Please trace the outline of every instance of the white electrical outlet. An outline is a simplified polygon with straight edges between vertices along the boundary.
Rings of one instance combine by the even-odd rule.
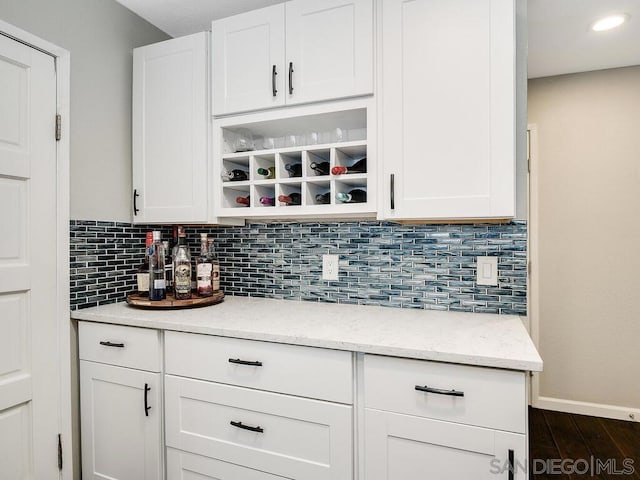
[[[339,265],[339,255],[324,254],[323,257],[323,262],[322,279],[329,281],[338,281]]]
[[[497,257],[490,257],[487,256],[483,257],[477,257],[477,285],[487,285],[494,286],[498,285],[498,278]]]

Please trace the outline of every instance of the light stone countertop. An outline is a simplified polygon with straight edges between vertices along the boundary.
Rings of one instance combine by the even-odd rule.
[[[542,361],[519,316],[450,312],[382,307],[226,296],[223,303],[213,306],[181,310],[147,310],[130,307],[125,302],[72,311],[72,319],[239,338],[376,354],[525,371],[542,371]]]

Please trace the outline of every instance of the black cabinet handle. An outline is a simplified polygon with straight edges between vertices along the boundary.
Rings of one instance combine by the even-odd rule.
[[[273,97],[276,97],[277,93],[276,84],[276,77],[277,73],[276,69],[276,65],[273,65],[272,68],[272,93]]]
[[[230,358],[228,359],[229,363],[230,363],[242,365],[253,366],[263,366],[262,362],[260,361],[249,361],[238,359],[234,359]]]
[[[115,343],[108,341],[100,341],[99,344],[103,346],[120,348],[124,348],[126,344],[122,343]]]
[[[514,480],[515,469],[514,466],[514,450],[509,449],[511,450],[508,450],[508,457],[509,469],[508,480]]]
[[[427,393],[431,393],[449,396],[464,397],[464,391],[448,390],[440,389],[424,386],[416,385],[414,390]]]
[[[139,192],[138,194],[137,189],[134,189],[133,198],[133,212],[135,217],[139,211],[139,209],[137,207],[137,197],[139,197]]]
[[[231,425],[237,428],[248,430],[254,432],[261,433],[265,432],[263,428],[259,426],[254,427],[254,426],[245,425],[240,422],[231,421],[230,424]]]
[[[395,209],[395,176],[394,174],[390,174],[390,209],[393,210]]]
[[[144,402],[145,416],[149,417],[149,411],[151,408],[148,404],[148,393],[150,390],[149,384],[145,383],[144,390],[145,390],[144,397]]]
[[[294,72],[293,68],[293,64],[291,61],[289,64],[289,93],[290,95],[293,94],[293,89],[294,91],[293,84],[293,72]]]

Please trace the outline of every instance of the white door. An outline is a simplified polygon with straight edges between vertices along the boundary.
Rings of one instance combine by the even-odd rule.
[[[383,30],[382,35],[382,131],[385,195],[381,205],[384,217],[401,219],[422,218],[512,218],[515,213],[515,15],[513,0],[384,0],[382,15]]]
[[[285,8],[283,3],[212,22],[212,36],[213,115],[220,115],[284,105],[286,96],[285,91],[285,78],[287,74],[284,64],[285,50]]]
[[[380,411],[366,408],[365,419],[365,479],[370,480],[399,480],[418,479],[459,480],[527,480],[526,440],[524,435]],[[509,476],[510,468],[514,476]]]
[[[1,227],[0,242],[0,479],[58,479],[57,440],[59,424],[59,370],[57,345],[56,292],[56,146],[54,134],[56,107],[56,83],[54,58],[0,35],[0,223]]]
[[[286,3],[286,39],[287,105],[373,93],[373,1],[369,0],[295,0]]]
[[[134,223],[160,222],[165,223],[203,223],[207,221],[208,180],[208,89],[207,70],[208,34],[200,33],[135,49],[133,56],[133,153]]]
[[[80,368],[82,444],[82,470],[84,480],[157,480],[162,478],[162,448],[161,429],[162,407],[160,401],[160,374],[81,360]]]

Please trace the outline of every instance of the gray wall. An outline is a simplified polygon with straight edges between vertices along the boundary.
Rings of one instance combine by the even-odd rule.
[[[132,48],[157,42],[170,37],[113,0],[0,0],[0,19],[66,49],[71,52],[71,218],[118,221],[131,221],[131,98]]]
[[[626,409],[640,409],[640,383],[636,372],[640,361],[640,321],[639,283],[640,259],[637,248],[640,243],[640,144],[637,139],[640,128],[640,66],[530,80],[529,85],[529,122],[537,126],[538,146],[533,175],[537,178],[537,186],[532,193],[538,213],[532,220],[531,253],[539,268],[539,349],[545,364],[540,379],[540,396],[555,399],[617,406]]]

